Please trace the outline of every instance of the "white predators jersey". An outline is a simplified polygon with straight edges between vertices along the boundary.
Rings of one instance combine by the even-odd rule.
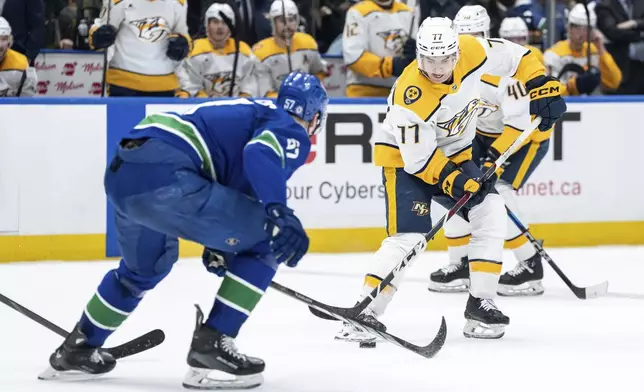
[[[277,45],[274,37],[269,37],[255,44],[252,49],[253,54],[256,58],[256,74],[259,86],[259,96],[276,97],[281,81],[289,74],[289,67],[287,50]],[[297,70],[317,75],[322,82],[328,66],[319,53],[317,44],[313,37],[305,33],[297,32],[292,36],[290,54],[292,70]]]
[[[527,90],[522,83],[512,78],[503,78],[498,76],[486,75],[482,75],[481,82],[480,96],[487,104],[479,113],[476,124],[476,131],[485,136],[499,137],[507,126],[521,131],[528,130],[531,122],[530,107],[530,99]],[[498,110],[493,110],[495,106]]]
[[[403,167],[405,171],[418,177],[430,184],[436,184],[442,169],[449,160],[459,163],[472,158],[471,145],[475,135],[476,121],[480,112],[487,110],[498,110],[498,106],[481,98],[481,76],[485,73],[505,77],[514,77],[523,82],[545,73],[545,69],[534,56],[523,47],[502,39],[483,39],[461,34],[459,38],[460,56],[455,69],[452,83],[434,84],[419,72],[416,61],[412,62],[398,79],[388,99],[388,112],[381,129],[376,132],[375,165],[386,167]],[[522,132],[529,125],[522,125]]]
[[[587,69],[588,62],[586,46],[579,52],[573,52],[567,39],[558,42],[544,53],[544,61],[550,75],[558,78],[567,87],[569,95],[578,95],[579,93],[574,85],[570,81],[578,74],[575,72],[562,72],[564,68],[567,64],[576,64],[582,69]],[[590,61],[590,65],[599,69],[601,73],[601,87],[607,90],[613,90],[618,88],[622,79],[622,75],[621,71],[610,54],[606,52],[603,56],[599,56],[598,51],[595,45],[591,43]],[[599,86],[592,94],[597,95],[602,94]]]
[[[214,49],[207,37],[194,41],[194,48],[189,57],[185,59],[177,71],[181,87],[180,96],[217,97],[228,97],[232,78],[235,54],[235,40],[229,37],[223,49]],[[256,79],[253,72],[254,64],[250,47],[244,42],[240,42],[238,61],[233,92],[233,96],[254,96],[258,95]]]
[[[109,23],[117,29],[117,33],[112,56],[110,60],[106,78],[108,83],[140,91],[170,91],[179,87],[175,72],[180,62],[172,60],[166,56],[168,35],[173,34],[184,35],[191,43],[186,22],[187,6],[186,0],[104,0],[104,5],[100,24],[108,23],[107,7],[109,1],[112,1],[109,19]]]
[[[395,1],[390,9],[384,9],[372,1],[363,1],[354,5],[347,11],[343,39],[343,60],[348,65],[347,76],[347,88],[356,90],[356,94],[347,94],[354,96],[378,95],[371,87],[380,87],[381,96],[386,96],[396,80],[392,75],[392,57],[401,56],[404,42],[408,39],[412,28],[412,12],[407,5]],[[360,87],[364,86],[363,91],[352,86]]]
[[[33,96],[36,92],[37,76],[34,68],[28,66],[28,59],[23,55],[13,50],[9,49],[0,63],[0,97],[12,97],[16,96],[18,91],[23,74],[26,69],[26,77],[20,95],[22,97]]]

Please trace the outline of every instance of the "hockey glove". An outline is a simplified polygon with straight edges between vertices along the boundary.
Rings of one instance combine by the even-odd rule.
[[[581,94],[592,94],[596,88],[600,85],[601,79],[601,75],[599,70],[595,67],[591,67],[588,71],[580,74],[574,79],[577,91]]]
[[[487,151],[486,156],[481,159],[481,164],[480,168],[484,174],[490,167],[494,166],[494,164],[501,154],[493,147],[490,147]],[[503,172],[505,168],[510,162],[506,160],[501,166],[497,168],[495,172],[495,176],[491,176],[490,180],[496,182]]]
[[[481,188],[478,182],[461,171],[456,164],[450,161],[446,165],[442,170],[439,176],[439,183],[443,192],[455,200],[458,200],[466,194],[464,193],[475,193]]]
[[[278,263],[284,263],[290,267],[295,267],[308,250],[309,246],[309,239],[300,221],[294,214],[292,210],[281,204],[274,203],[268,205],[266,208],[269,219],[269,223],[266,230],[271,238],[271,249],[275,256]]]
[[[190,49],[188,40],[184,36],[176,34],[171,34],[168,38],[168,45],[166,53],[167,57],[175,61],[179,61],[186,57],[189,53]]]
[[[90,36],[91,41],[90,44],[92,46],[96,49],[104,49],[110,46],[114,43],[117,34],[117,30],[114,26],[107,24],[100,26],[94,30]]]
[[[412,60],[416,58],[416,40],[412,38],[408,38],[403,46],[402,56],[406,58],[411,58]]]
[[[555,123],[566,111],[566,104],[561,95],[563,89],[561,84],[556,78],[548,76],[539,76],[526,83],[526,87],[529,91],[530,95],[530,114],[534,116],[539,116],[542,120],[538,127],[539,131],[546,131],[553,127]]]
[[[395,76],[400,76],[404,70],[414,59],[413,57],[409,57],[402,56],[398,57],[393,57],[392,62],[392,75]]]
[[[228,268],[228,261],[233,257],[232,253],[223,252],[205,247],[202,256],[202,262],[208,271],[222,277],[224,276]]]

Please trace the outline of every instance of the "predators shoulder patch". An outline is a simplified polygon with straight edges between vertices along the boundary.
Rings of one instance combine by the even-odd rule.
[[[420,88],[416,86],[412,85],[409,85],[405,90],[403,96],[404,94],[404,102],[406,105],[410,105],[417,101],[421,97],[422,93]]]

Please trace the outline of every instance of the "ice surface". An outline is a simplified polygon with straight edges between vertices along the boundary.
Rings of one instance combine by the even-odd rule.
[[[427,292],[426,285],[428,274],[446,261],[445,252],[426,253],[414,264],[383,320],[394,334],[425,345],[437,332],[441,314],[447,318],[448,338],[443,350],[433,359],[426,359],[389,344],[381,343],[374,349],[359,349],[357,345],[332,340],[340,325],[313,317],[304,305],[270,289],[240,334],[238,344],[243,352],[263,358],[267,363],[265,382],[257,391],[286,392],[354,392],[471,391],[475,392],[528,391],[644,391],[644,374],[642,370],[644,310],[644,247],[603,247],[572,249],[548,249],[552,257],[577,285],[588,285],[610,280],[608,297],[583,301],[576,298],[546,265],[545,296],[530,298],[498,298],[497,305],[512,318],[504,339],[494,341],[464,339],[462,332],[466,294],[440,294]],[[217,277],[206,272],[199,260],[187,259],[179,262],[169,277],[147,296],[138,309],[108,341],[108,345],[117,345],[154,328],[166,331],[167,341],[157,348],[121,361],[115,370],[103,379],[89,382],[43,382],[35,378],[46,366],[49,355],[62,339],[6,306],[0,304],[0,392],[103,392],[182,391],[181,382],[186,371],[185,357],[194,325],[194,303],[200,303],[207,312],[219,284]],[[0,292],[67,329],[71,328],[106,271],[117,262],[32,263],[0,264]],[[331,305],[351,306],[355,302],[369,258],[368,254],[308,255],[297,269],[282,268],[275,280]],[[513,257],[507,252],[505,270],[514,267]]]

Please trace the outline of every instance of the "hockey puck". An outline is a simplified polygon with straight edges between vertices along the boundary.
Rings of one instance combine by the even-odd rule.
[[[360,348],[374,348],[376,347],[376,343],[375,341],[372,341],[368,342],[360,342],[359,345]]]

